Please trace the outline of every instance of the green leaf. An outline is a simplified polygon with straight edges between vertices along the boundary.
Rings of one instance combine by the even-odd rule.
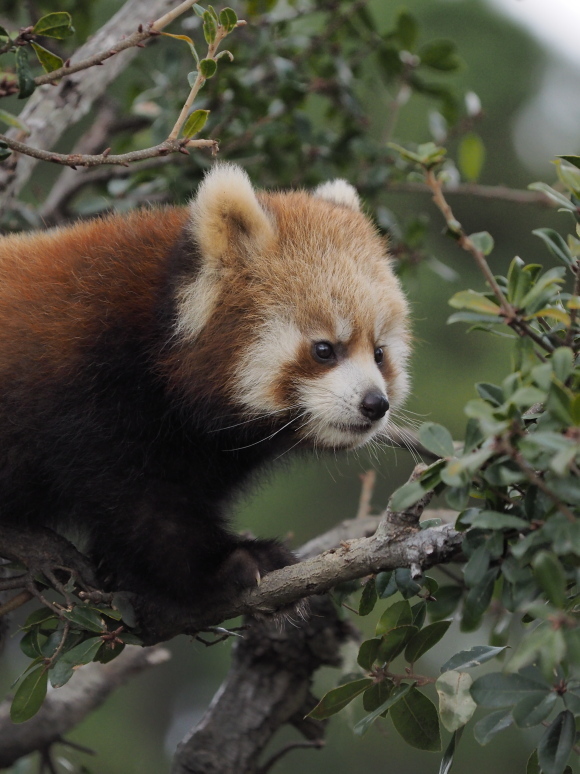
[[[564,383],[572,373],[574,365],[574,354],[571,348],[567,347],[558,347],[552,354],[550,361],[552,368],[557,379]]]
[[[215,40],[217,33],[217,27],[215,19],[213,15],[208,11],[203,12],[203,29],[205,40],[208,45],[212,44]]]
[[[483,543],[471,555],[463,570],[465,582],[469,589],[479,584],[488,570],[491,559],[487,545]]]
[[[357,659],[357,663],[364,669],[370,672],[377,657],[378,650],[382,640],[379,637],[364,641],[360,646]]]
[[[506,666],[506,670],[515,671],[533,663],[539,658],[541,662],[543,671],[549,675],[564,657],[566,652],[566,643],[561,629],[554,629],[545,622],[526,635],[521,641]],[[538,612],[548,614],[543,604]]]
[[[440,675],[436,682],[436,689],[439,696],[439,713],[442,723],[447,730],[453,732],[466,724],[471,718],[478,706],[471,697],[470,690],[472,683],[472,678],[468,673],[449,670]]]
[[[431,422],[422,424],[419,430],[419,440],[428,450],[440,457],[449,457],[453,456],[455,452],[452,437],[449,431],[441,425]]]
[[[476,182],[479,178],[485,159],[485,147],[480,137],[476,133],[470,132],[463,137],[460,143],[458,151],[458,160],[459,168],[464,178],[471,182]],[[471,236],[472,242],[474,235]]]
[[[353,730],[356,735],[362,736],[370,727],[374,721],[386,711],[390,709],[411,691],[413,684],[404,684],[402,683],[391,692],[389,697],[385,702],[356,724]]]
[[[73,623],[84,629],[95,632],[102,633],[105,629],[104,623],[98,610],[78,604],[73,610],[63,612],[64,617]]]
[[[425,600],[421,600],[421,601],[412,606],[411,610],[413,617],[413,625],[417,626],[420,629],[423,625],[425,620],[427,609],[427,605]],[[430,578],[426,578],[426,580],[433,580]]]
[[[388,571],[379,573],[376,578],[375,583],[378,595],[382,599],[388,598],[398,592],[395,575],[393,571]]]
[[[47,74],[63,66],[63,60],[58,56],[54,54],[42,46],[32,41],[31,45],[34,50],[41,65]]]
[[[391,497],[389,504],[391,510],[396,512],[405,510],[420,500],[426,493],[420,481],[411,481],[398,488]]]
[[[199,109],[189,115],[183,127],[182,133],[184,137],[192,137],[200,131],[205,125],[210,112],[209,110]]]
[[[383,679],[368,688],[363,695],[363,706],[366,712],[372,712],[383,705],[389,698],[394,688],[394,683],[388,679]],[[388,711],[388,709],[381,713],[384,717]]]
[[[441,741],[437,711],[434,705],[427,697],[413,686],[410,691],[397,702],[390,710],[390,716],[397,731],[408,744],[419,749],[430,751],[441,751]]]
[[[6,111],[0,109],[0,121],[8,125],[18,129],[28,134],[31,132],[26,125],[17,117]]]
[[[413,579],[409,568],[397,568],[394,572],[394,574],[398,589],[405,600],[406,600],[418,594],[421,589],[421,585]]]
[[[220,12],[219,17],[219,21],[222,27],[223,27],[229,32],[235,28],[238,22],[238,18],[235,12],[232,8],[226,7]]]
[[[10,34],[9,33],[4,27],[0,25],[0,37],[9,38],[10,38]]]
[[[421,60],[421,64],[440,71],[449,72],[458,69],[461,65],[461,60],[456,52],[456,45],[453,41],[441,39],[432,41],[422,46],[418,53]]]
[[[432,621],[440,620],[453,614],[462,598],[463,592],[460,586],[449,585],[447,586],[441,586],[438,590],[435,601],[428,601],[428,612]]]
[[[564,710],[555,718],[542,737],[538,745],[538,761],[543,774],[562,774],[575,741],[575,723],[573,714],[568,710]]]
[[[476,703],[481,706],[489,708],[499,708],[514,705],[527,696],[540,692],[545,693],[546,685],[518,673],[509,674],[491,673],[478,678],[472,685],[471,694]]]
[[[539,724],[547,718],[556,703],[558,699],[558,694],[552,691],[543,695],[538,693],[537,695],[533,694],[520,700],[514,708],[512,712],[513,718],[517,726],[521,728],[528,728]]]
[[[474,516],[470,521],[472,527],[476,528],[497,530],[506,529],[513,529],[522,530],[530,528],[530,524],[524,519],[499,512],[489,511],[481,511],[478,515]]]
[[[580,169],[580,156],[572,155],[560,155],[557,157],[563,159],[566,161],[576,167]]]
[[[396,23],[395,33],[403,47],[409,51],[413,51],[419,32],[419,27],[417,21],[413,15],[406,11],[403,10],[399,12]]]
[[[387,608],[379,620],[376,627],[376,635],[380,636],[387,633],[391,630],[398,626],[412,624],[413,619],[410,605],[408,601],[404,600],[396,603]]]
[[[33,31],[34,34],[52,38],[63,39],[74,34],[75,31],[72,25],[72,16],[67,12],[54,12],[41,17],[34,26]]]
[[[561,563],[553,553],[545,551],[541,551],[532,559],[532,565],[534,576],[538,584],[545,593],[549,601],[557,607],[563,608],[566,600],[566,578]]]
[[[494,247],[494,241],[492,236],[487,232],[478,232],[472,234],[468,237],[478,250],[485,255],[489,255],[492,251]]]
[[[370,678],[364,678],[340,686],[329,691],[316,706],[307,716],[319,720],[323,720],[337,713],[349,704],[353,700],[370,686],[374,681]]]
[[[20,641],[20,648],[25,655],[29,658],[34,659],[39,656],[42,656],[41,644],[40,637],[42,637],[42,641],[44,641],[44,635],[40,635],[38,629],[33,629],[25,634]]]
[[[115,594],[112,599],[112,606],[121,613],[123,622],[127,624],[130,627],[137,627],[137,618],[133,607],[126,593],[119,592]]]
[[[574,212],[576,208],[572,203],[568,197],[554,189],[545,183],[541,182],[536,182],[528,185],[528,189],[542,192],[558,205],[566,210]]]
[[[397,626],[382,637],[377,656],[377,662],[382,663],[389,663],[401,653],[409,641],[418,631],[417,627],[410,624]]]
[[[56,626],[58,619],[56,614],[46,607],[42,607],[32,612],[26,620],[22,628],[25,630],[29,629],[40,624],[45,624],[50,623],[51,626]]]
[[[500,310],[499,306],[482,294],[471,290],[457,292],[448,302],[452,307],[460,309],[467,309],[472,311],[486,314],[499,316]]]
[[[509,727],[513,722],[513,718],[510,710],[502,709],[489,714],[476,723],[474,727],[474,736],[480,745],[486,745],[496,734]]]
[[[37,713],[43,703],[47,690],[47,668],[43,665],[32,671],[23,679],[15,693],[10,710],[10,717],[13,723],[21,723],[27,721]]]
[[[50,675],[51,685],[55,688],[63,686],[72,676],[76,667],[87,664],[94,660],[99,650],[103,645],[103,641],[101,637],[93,637],[85,640],[69,650],[63,653],[54,666],[50,671]]]
[[[374,608],[378,599],[374,577],[371,577],[364,586],[359,605],[359,615],[364,616],[369,614]]]
[[[414,635],[407,645],[405,651],[405,658],[409,663],[413,663],[426,653],[439,642],[446,632],[452,621],[438,621],[427,626]]]
[[[199,70],[203,77],[207,79],[211,78],[216,72],[217,68],[217,64],[215,60],[211,58],[207,58],[201,60],[199,64]]]
[[[501,406],[505,401],[505,397],[502,388],[496,385],[488,383],[477,383],[475,386],[480,397],[493,405],[497,407]]]
[[[12,152],[8,147],[5,142],[0,141],[0,161],[6,160],[12,153]]]
[[[441,672],[445,672],[449,670],[463,670],[479,666],[489,660],[495,657],[505,650],[505,646],[500,647],[486,646],[474,646],[468,650],[461,651],[450,658],[441,668]]]
[[[548,248],[551,254],[567,266],[573,266],[574,260],[566,243],[562,236],[554,230],[549,228],[540,228],[532,231],[532,233],[542,239]]]
[[[16,52],[15,59],[16,72],[18,80],[19,90],[18,98],[23,99],[29,97],[34,91],[36,87],[29,63],[27,52],[25,47],[19,47]]]

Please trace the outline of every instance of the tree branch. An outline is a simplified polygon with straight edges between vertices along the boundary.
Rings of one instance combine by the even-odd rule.
[[[311,615],[298,626],[287,625],[283,630],[271,619],[255,621],[244,638],[236,643],[229,674],[213,700],[205,716],[195,729],[178,747],[171,774],[254,774],[268,769],[259,765],[260,755],[282,725],[291,724],[313,745],[321,748],[325,724],[304,717],[317,703],[310,691],[313,674],[322,665],[338,666],[340,662],[340,647],[346,639],[353,636],[353,630],[347,622],[339,620],[334,607],[328,598],[314,597],[311,606]]]
[[[65,130],[77,122],[90,111],[93,104],[104,92],[108,85],[123,71],[138,49],[134,47],[122,51],[103,67],[92,67],[80,73],[73,73],[56,86],[46,84],[37,88],[18,117],[31,130],[26,142],[34,148],[45,149],[53,147]],[[173,0],[128,0],[120,10],[75,53],[81,62],[101,52],[113,49],[123,35],[131,35],[141,19],[144,24],[149,20],[176,11]],[[29,179],[39,158],[23,155],[8,158],[0,167],[0,210],[17,196]],[[6,133],[11,142],[21,137],[17,129]]]
[[[169,659],[170,653],[162,647],[146,648],[127,646],[122,654],[108,664],[93,663],[85,666],[76,672],[67,685],[49,693],[41,709],[32,719],[22,724],[13,724],[10,718],[10,700],[0,704],[0,768],[11,766],[21,757],[61,741],[63,736],[82,721],[85,717],[101,705],[112,692],[136,675],[149,668],[163,663]]]

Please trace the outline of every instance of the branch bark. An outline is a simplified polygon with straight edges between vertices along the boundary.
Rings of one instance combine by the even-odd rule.
[[[139,49],[133,47],[115,54],[103,67],[93,67],[71,75],[55,86],[47,84],[39,87],[28,101],[19,117],[31,131],[26,140],[32,146],[42,149],[52,148],[64,132],[89,112],[93,104],[104,92],[107,87],[127,66]],[[140,23],[146,23],[175,8],[175,0],[128,0],[121,9],[89,40],[75,53],[75,59],[84,60],[102,51],[112,49],[122,36],[133,33]],[[29,179],[38,159],[23,155],[16,158],[10,157],[0,170],[0,209],[7,206],[20,192]],[[18,130],[11,130],[7,135],[12,140],[19,136]]]
[[[283,630],[270,619],[255,621],[244,638],[236,644],[229,674],[199,725],[179,746],[171,770],[172,774],[256,774],[267,769],[259,765],[260,755],[281,726],[289,723],[316,747],[322,747],[325,723],[303,718],[317,703],[310,690],[313,674],[322,665],[338,666],[340,662],[340,646],[353,632],[348,623],[339,620],[330,599],[318,597],[312,601],[310,617],[298,626],[287,625]]]
[[[47,747],[62,740],[63,735],[67,733],[104,702],[111,693],[134,676],[151,667],[164,663],[171,655],[163,647],[145,648],[127,646],[121,655],[108,664],[90,664],[77,671],[68,684],[50,693],[39,711],[32,719],[22,724],[13,724],[10,718],[10,700],[0,704],[0,768],[11,766],[20,758],[33,752]]]

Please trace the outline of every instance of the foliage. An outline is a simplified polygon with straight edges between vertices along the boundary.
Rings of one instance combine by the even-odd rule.
[[[462,290],[451,298],[450,305],[458,310],[448,322],[469,322],[473,329],[495,332],[499,327],[513,339],[513,368],[500,385],[477,383],[478,398],[467,403],[465,442],[458,450],[447,428],[429,421],[419,428],[419,440],[438,460],[393,495],[390,506],[394,511],[407,509],[431,491],[444,495],[450,508],[459,511],[456,527],[465,531],[463,579],[441,596],[432,578],[398,580],[397,571],[367,581],[358,613],[368,615],[377,600],[399,592],[405,599],[388,607],[377,623],[376,638],[362,643],[357,663],[369,674],[370,683],[358,679],[359,691],[351,696],[349,682],[329,692],[311,714],[315,717],[329,717],[362,692],[364,709],[369,713],[353,730],[360,734],[388,711],[398,732],[409,744],[427,750],[441,750],[436,709],[420,688],[434,682],[439,696],[439,719],[454,735],[445,756],[445,766],[451,767],[458,732],[471,718],[478,706],[496,710],[474,725],[475,738],[483,745],[514,722],[520,729],[546,725],[528,765],[547,774],[563,774],[576,741],[576,718],[580,717],[580,641],[578,588],[580,559],[580,407],[578,354],[580,334],[577,312],[580,302],[580,157],[567,156],[566,163],[555,161],[562,192],[540,183],[530,187],[545,191],[571,219],[574,231],[566,240],[550,228],[533,231],[562,266],[547,269],[514,257],[506,276],[496,276],[489,291]],[[495,622],[489,646],[478,646],[473,653],[459,653],[442,666],[439,679],[415,674],[414,662],[440,640],[450,622],[439,620],[441,603],[447,616],[460,606],[460,626],[466,633],[479,629],[493,607]],[[411,151],[395,146],[404,160],[420,168],[435,192],[447,221],[448,234],[474,255],[487,275],[485,257],[493,248],[493,239],[486,232],[466,236],[444,199],[438,174],[446,151],[430,142]],[[508,637],[508,625],[514,630],[519,623],[524,629],[502,672],[487,673],[474,681],[466,670],[500,654],[514,636]],[[402,653],[409,666],[402,675],[392,671],[391,662]],[[419,617],[434,604],[435,622],[423,628]],[[415,594],[426,599],[413,607],[406,600]],[[568,278],[571,292],[562,287]]]
[[[459,514],[457,525],[465,533],[462,577],[444,585],[403,568],[373,576],[364,584],[358,614],[371,615],[384,599],[395,598],[377,620],[374,637],[363,641],[358,652],[359,675],[327,693],[310,715],[319,720],[332,716],[360,697],[365,714],[353,729],[358,736],[388,716],[405,742],[424,751],[444,751],[440,771],[449,772],[464,728],[478,707],[490,710],[472,728],[479,744],[486,744],[509,725],[537,730],[537,742],[526,771],[563,774],[577,739],[576,725],[580,712],[580,638],[578,620],[580,410],[578,352],[580,293],[580,159],[569,154],[556,160],[557,188],[538,182],[529,188],[547,196],[574,226],[566,240],[552,228],[536,228],[539,259],[513,258],[504,276],[493,276],[487,262],[495,241],[485,230],[467,235],[445,201],[444,184],[479,180],[486,152],[475,126],[482,112],[477,96],[453,85],[462,62],[452,40],[425,39],[415,17],[403,9],[390,30],[380,33],[365,3],[270,3],[263,14],[255,2],[235,5],[252,23],[235,34],[233,50],[201,58],[196,48],[234,30],[239,20],[235,9],[196,8],[187,21],[188,35],[167,33],[147,62],[155,66],[132,65],[126,83],[132,113],[142,121],[139,132],[119,132],[112,141],[116,152],[129,152],[168,137],[189,87],[202,89],[181,128],[185,140],[203,131],[220,141],[223,156],[262,166],[264,184],[309,186],[336,174],[349,176],[375,210],[378,226],[391,235],[392,248],[403,272],[423,260],[444,278],[451,270],[425,253],[426,219],[420,215],[403,224],[381,204],[381,193],[391,185],[427,184],[443,212],[448,235],[473,256],[489,285],[455,293],[449,302],[455,311],[448,321],[513,339],[513,368],[500,384],[476,384],[478,397],[466,405],[465,443],[457,445],[446,428],[431,422],[421,425],[418,440],[437,459],[418,478],[394,493],[390,508],[404,511],[433,489]],[[121,597],[100,604],[69,598],[66,603],[34,611],[25,623],[20,647],[32,661],[17,684],[12,707],[13,722],[27,721],[40,708],[48,686],[63,686],[79,665],[115,658],[127,642],[138,642],[130,609]],[[74,33],[75,9],[44,14],[34,25],[16,32],[0,28],[0,53],[12,62],[1,76],[5,94],[26,98],[35,91],[35,68],[55,72],[69,56],[66,38]],[[109,207],[128,208],[145,199],[182,200],[200,177],[200,168],[186,167],[179,176],[162,164],[124,177],[114,175],[88,184],[66,205],[65,217],[97,213]],[[438,675],[421,674],[416,665],[446,634],[455,613],[464,632],[472,632],[491,622],[490,642],[462,650],[442,664]],[[409,148],[393,142],[399,109],[409,97],[430,101],[429,128],[433,141]],[[370,133],[361,85],[391,94],[390,117],[380,136]],[[16,114],[1,109],[0,122],[27,131]],[[503,658],[504,669],[478,675],[480,665]],[[19,213],[3,214],[6,228],[22,227]],[[453,133],[458,137],[455,162],[445,145]],[[324,121],[313,120],[312,98],[322,112]],[[66,590],[70,596],[80,591],[73,583]],[[11,152],[0,144],[0,160]],[[441,727],[452,736],[444,745]]]

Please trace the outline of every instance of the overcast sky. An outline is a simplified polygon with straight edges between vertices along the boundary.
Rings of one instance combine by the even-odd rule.
[[[534,172],[551,175],[549,162],[554,156],[565,153],[580,153],[580,0],[487,0],[490,4],[526,28],[545,46],[552,56],[544,72],[539,91],[521,110],[512,128],[515,150],[522,161]]]
[[[489,3],[508,15],[530,30],[534,35],[551,49],[572,60],[580,67],[580,0],[488,0]]]

